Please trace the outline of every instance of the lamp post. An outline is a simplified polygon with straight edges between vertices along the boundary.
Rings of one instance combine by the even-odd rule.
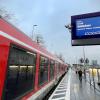
[[[34,37],[34,41],[35,40],[34,36],[35,38],[34,30],[35,26],[39,26],[37,25],[33,25],[32,36],[32,41]]]

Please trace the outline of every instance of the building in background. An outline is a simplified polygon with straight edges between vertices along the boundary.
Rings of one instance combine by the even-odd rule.
[[[92,60],[92,65],[94,66],[98,66],[98,64],[97,60]]]

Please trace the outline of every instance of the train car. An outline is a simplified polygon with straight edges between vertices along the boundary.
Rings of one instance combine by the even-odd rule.
[[[0,18],[0,100],[41,100],[48,92],[59,79],[65,72],[67,68],[67,66],[64,62],[60,60],[56,57],[50,53],[44,48],[39,45],[18,29],[8,22],[1,17]]]

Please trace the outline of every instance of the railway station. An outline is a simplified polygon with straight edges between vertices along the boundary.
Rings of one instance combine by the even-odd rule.
[[[56,0],[44,0],[40,1],[36,0],[24,1],[26,0],[1,0],[0,3],[0,100],[100,100],[100,5],[99,7],[100,2],[96,0],[97,1],[85,0],[78,0],[77,2],[72,0],[68,1],[64,0],[60,1]]]
[[[99,66],[95,67],[90,66],[86,67],[88,62],[90,61],[86,60],[84,64],[75,64],[71,65],[66,63],[61,59],[47,51],[47,50],[37,43],[33,41],[27,36],[20,31],[11,24],[1,17],[0,20],[0,41],[1,39],[0,45],[0,49],[1,55],[0,59],[1,63],[0,63],[2,67],[0,67],[0,99],[3,100],[54,100],[100,100],[100,70]],[[95,43],[95,39],[93,42],[93,38],[88,42],[84,42],[80,38],[80,41],[76,42],[77,41],[74,37],[73,39],[75,39],[72,45],[81,45],[85,43],[90,44]],[[80,63],[81,63],[85,60],[84,59],[80,59]],[[96,41],[97,44],[100,41]],[[83,17],[85,15],[82,15],[82,19]],[[72,29],[70,29],[74,31],[76,30]],[[81,73],[81,77],[80,75],[79,73]],[[72,35],[75,36],[75,35],[76,34]]]

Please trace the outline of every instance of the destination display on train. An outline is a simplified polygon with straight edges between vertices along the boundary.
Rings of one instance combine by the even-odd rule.
[[[80,19],[76,19],[76,35],[77,37],[88,36],[96,35],[100,35],[100,17],[98,16],[99,17],[95,17]]]

